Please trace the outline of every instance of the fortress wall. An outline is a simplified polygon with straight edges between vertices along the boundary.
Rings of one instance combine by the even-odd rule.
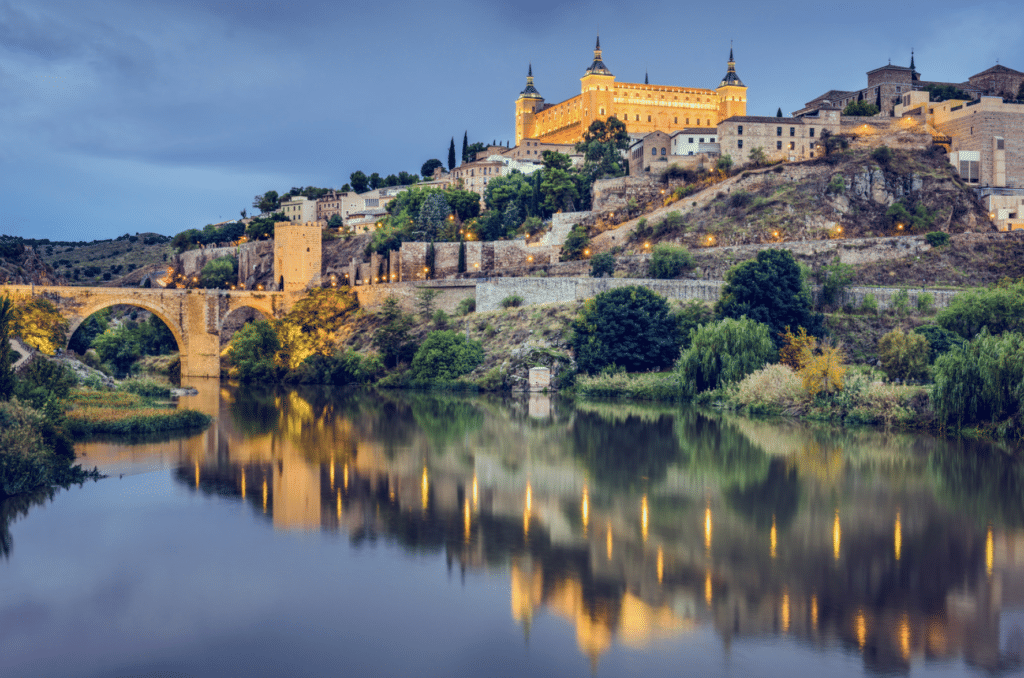
[[[238,248],[232,247],[224,247],[220,248],[211,248],[191,250],[183,252],[176,257],[185,276],[194,276],[199,275],[204,265],[210,261],[221,257],[230,256],[234,257],[238,252]]]
[[[431,281],[426,283],[403,282],[384,285],[367,285],[355,287],[355,292],[359,301],[360,307],[371,311],[381,308],[388,297],[394,296],[404,311],[413,313],[417,311],[415,304],[417,291],[422,288],[436,289],[441,292],[434,300],[435,308],[443,310],[447,313],[454,313],[458,305],[463,299],[475,297],[476,285],[471,281]]]

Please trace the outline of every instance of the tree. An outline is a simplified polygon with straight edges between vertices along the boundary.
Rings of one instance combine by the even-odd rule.
[[[900,329],[896,328],[880,338],[878,345],[878,353],[882,369],[890,380],[918,380],[927,376],[930,348],[928,340],[923,336],[915,332],[905,333]]]
[[[94,340],[92,346],[96,351],[102,361],[110,365],[118,378],[122,378],[130,372],[132,366],[143,354],[141,335],[136,330],[135,323],[130,322],[110,327],[101,335]]]
[[[932,102],[939,102],[949,100],[971,100],[971,96],[962,90],[952,85],[947,85],[931,84],[924,87],[925,91],[929,92],[929,100]]]
[[[476,154],[487,150],[487,146],[481,142],[474,142],[466,148],[467,162],[471,162],[476,159]]]
[[[787,250],[771,249],[760,251],[756,259],[741,263],[729,270],[726,275],[726,284],[716,305],[716,315],[721,318],[739,318],[744,316],[768,325],[771,337],[779,337],[785,327],[805,327],[810,334],[821,336],[821,317],[812,313],[812,302],[801,271],[791,253]]]
[[[253,208],[257,209],[262,213],[271,213],[277,210],[280,206],[280,201],[278,192],[271,190],[262,195],[257,195],[254,199]]]
[[[697,300],[692,300],[682,305],[673,316],[681,343],[681,347],[685,349],[690,347],[692,332],[702,325],[710,323],[714,320],[713,310],[702,302]]]
[[[759,369],[776,358],[777,350],[769,334],[769,326],[745,317],[737,319],[727,318],[715,323],[700,326],[691,335],[690,345],[679,359],[678,371],[682,384],[683,395],[690,396],[742,380],[745,376]]]
[[[449,188],[444,191],[444,195],[451,209],[460,221],[467,221],[480,215],[480,196],[474,192],[453,188]]]
[[[353,192],[359,194],[367,192],[369,189],[369,181],[366,175],[361,171],[358,170],[350,174],[350,182]]]
[[[443,193],[432,193],[422,202],[417,219],[418,230],[414,233],[421,241],[433,241],[438,239],[451,213],[451,209]]]
[[[514,210],[520,217],[517,227],[526,216],[526,206],[532,196],[532,188],[526,180],[523,174],[517,171],[512,171],[508,175],[495,177],[488,182],[484,195],[484,201],[488,210],[504,215],[510,204],[514,205]]]
[[[329,218],[327,223],[328,227],[332,228],[336,228],[340,229],[344,226],[344,222],[342,218],[339,214],[335,213]]]
[[[610,253],[606,252],[594,256],[591,260],[591,270],[590,275],[597,278],[605,276],[610,276],[614,274],[615,266],[615,257]]]
[[[716,169],[727,174],[730,170],[734,164],[730,154],[722,154],[718,159],[716,163]]]
[[[423,163],[421,167],[420,175],[426,180],[433,176],[434,170],[438,168],[443,168],[443,163],[438,159],[432,158]],[[450,153],[454,150],[452,147]]]
[[[228,289],[238,280],[238,260],[231,256],[227,256],[214,259],[206,263],[200,271],[200,286],[209,289],[217,288],[222,289]]]
[[[582,259],[589,245],[590,239],[586,227],[580,224],[575,224],[563,243],[560,259],[562,261],[570,261]]]
[[[404,171],[400,171],[397,176],[397,186],[410,186],[419,182],[419,176]],[[425,181],[427,178],[425,175],[424,177]]]
[[[846,116],[860,116],[869,117],[877,115],[880,109],[874,104],[861,100],[849,102],[840,115]]]
[[[583,140],[576,145],[576,150],[584,155],[584,171],[593,178],[622,176],[625,172],[625,163],[620,153],[629,147],[629,137],[624,123],[613,116],[605,120],[595,120],[584,133]]]
[[[483,361],[484,353],[481,341],[468,339],[463,333],[452,330],[431,331],[417,350],[411,364],[411,376],[414,381],[431,382],[442,382],[456,379],[472,371]]]
[[[462,143],[462,150],[461,155],[463,163],[468,162],[469,157],[468,152],[468,131],[464,131],[464,137]]]
[[[466,249],[465,242],[460,240],[459,247],[457,267],[457,273],[463,273],[467,271]]]
[[[834,306],[840,302],[844,291],[854,279],[855,273],[853,266],[841,263],[837,256],[832,262],[818,269],[817,276],[818,282],[821,286],[821,303],[828,306]]]
[[[551,213],[563,211],[575,211],[575,204],[579,197],[576,185],[570,173],[563,169],[553,168],[543,171],[544,177],[541,186],[541,191],[544,198],[544,207],[547,212]]]
[[[781,107],[780,106],[777,110],[776,117],[778,118],[782,118],[783,116],[781,109]]]
[[[1011,331],[996,337],[984,331],[969,342],[953,348],[935,361],[935,385],[932,395],[932,403],[939,421],[956,429],[978,425],[993,426],[1005,433],[1021,434],[1024,430],[1021,417],[1022,387],[1024,380],[1024,335]]]
[[[679,339],[666,299],[644,287],[626,286],[603,292],[586,302],[578,317],[573,321],[571,343],[579,369],[586,373],[595,373],[609,366],[617,366],[632,372],[661,369],[672,364],[679,355]]]
[[[232,338],[227,352],[238,373],[239,379],[244,382],[268,382],[276,380],[276,373],[274,358],[280,347],[278,337],[271,323],[265,319],[245,324]]]
[[[677,278],[685,272],[693,268],[695,262],[693,257],[686,248],[664,244],[654,246],[649,265],[649,274],[652,278],[665,279]]]
[[[369,176],[368,181],[368,185],[370,190],[375,190],[379,188],[383,187],[383,180],[378,173],[374,172]]]
[[[399,362],[409,361],[417,349],[409,337],[409,330],[412,325],[412,318],[401,310],[395,297],[391,296],[384,300],[380,314],[383,323],[374,334],[372,341],[379,351],[386,367],[392,368],[397,366]]]
[[[756,166],[761,166],[767,164],[767,157],[765,152],[761,146],[752,148],[748,156],[749,160]]]
[[[1024,332],[1024,281],[1013,284],[989,289],[978,289],[960,293],[952,299],[947,307],[939,312],[936,318],[937,324],[967,340],[971,339],[983,330],[987,330],[989,334],[997,335],[1007,331]]]
[[[456,159],[455,150],[454,137],[452,137],[448,151],[448,159],[447,157],[448,167],[449,171],[453,170],[456,166]]]
[[[428,288],[420,288],[416,293],[416,306],[422,320],[425,322],[431,318],[433,314],[435,301],[436,297],[440,295],[440,290]]]
[[[826,341],[815,351],[808,345],[804,345],[802,354],[800,374],[805,390],[813,397],[820,393],[831,394],[843,390],[843,379],[846,371],[845,354],[842,347]]]
[[[571,159],[568,155],[554,151],[546,150],[542,152],[542,162],[545,169],[548,170],[556,169],[561,170],[569,170],[571,167]]]
[[[0,299],[0,401],[7,401],[13,392],[15,383],[15,379],[12,367],[14,356],[10,345],[11,329],[13,322],[13,304],[9,296],[5,296]]]
[[[67,339],[68,322],[61,314],[59,309],[49,300],[39,296],[35,296],[15,307],[13,313],[12,332],[14,336],[18,336],[28,345],[47,355],[53,355],[59,348],[63,348]]]

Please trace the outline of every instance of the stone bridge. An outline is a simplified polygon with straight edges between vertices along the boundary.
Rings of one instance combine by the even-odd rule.
[[[0,290],[0,296],[10,296],[15,304],[35,296],[40,296],[52,301],[69,321],[66,344],[80,324],[91,315],[105,308],[116,305],[129,305],[149,311],[162,320],[173,334],[179,348],[182,377],[220,377],[220,333],[226,318],[240,308],[252,308],[268,319],[280,317],[303,295],[303,291],[266,292],[183,289],[162,289],[4,285]]]

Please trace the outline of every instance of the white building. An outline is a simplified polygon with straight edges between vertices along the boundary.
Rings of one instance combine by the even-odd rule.
[[[720,145],[718,141],[717,129],[710,127],[699,127],[697,128],[687,128],[673,133],[671,137],[671,154],[683,156],[704,154],[713,155],[720,155]]]
[[[315,200],[311,200],[304,196],[292,196],[281,202],[281,211],[290,222],[299,223],[315,222],[317,219],[317,204]]]

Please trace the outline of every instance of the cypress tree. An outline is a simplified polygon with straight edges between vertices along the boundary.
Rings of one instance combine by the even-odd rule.
[[[458,273],[462,273],[466,271],[466,249],[464,241],[460,241],[460,244],[458,258],[458,265],[457,269]]]
[[[11,326],[13,322],[13,304],[9,297],[5,296],[0,299],[0,401],[8,400],[13,392],[15,379],[12,367],[13,357],[9,341],[11,334]]]
[[[456,165],[456,159],[455,152],[454,137],[452,137],[449,148],[448,153],[448,167],[449,171],[453,170]]]
[[[781,118],[783,117],[782,111],[780,106],[777,111],[776,117]]]
[[[468,162],[468,131],[464,131],[464,137],[462,145],[462,159],[463,163]]]
[[[428,246],[425,258],[426,259],[425,263],[428,270],[426,273],[426,278],[431,279],[434,277],[435,258],[435,248],[434,243],[432,240]]]

